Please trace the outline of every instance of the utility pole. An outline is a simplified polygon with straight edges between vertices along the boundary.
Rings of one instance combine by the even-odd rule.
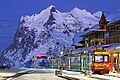
[[[52,70],[54,67],[54,59],[50,59],[52,60]]]
[[[71,56],[69,56],[69,71],[71,68]]]
[[[90,60],[90,54],[88,50],[87,54],[88,52],[88,70],[90,70],[90,64],[89,66]],[[87,48],[89,46],[88,39],[88,38],[85,39],[86,45]]]

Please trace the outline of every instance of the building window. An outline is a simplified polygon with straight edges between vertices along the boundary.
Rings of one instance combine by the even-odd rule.
[[[117,41],[116,39],[118,38],[116,37],[112,38],[115,40],[113,40],[115,44]]]
[[[116,36],[116,43],[118,43],[118,38],[117,40],[118,36]]]
[[[109,38],[106,40],[107,44],[109,44]]]
[[[119,43],[120,42],[119,38],[120,40],[120,36],[117,36],[117,43]]]
[[[116,26],[116,30],[119,30],[118,26]]]
[[[112,34],[113,28],[111,28],[110,31],[110,36],[112,36],[113,32]]]
[[[114,33],[116,31],[116,27],[114,27]]]
[[[109,38],[109,43],[113,43],[113,38]]]

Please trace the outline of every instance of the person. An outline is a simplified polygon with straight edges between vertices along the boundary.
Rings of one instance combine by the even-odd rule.
[[[65,70],[65,63],[63,63],[63,70]]]
[[[116,63],[114,63],[114,73],[118,71],[118,67]]]
[[[118,70],[119,74],[120,72],[120,64],[117,65],[119,65]]]

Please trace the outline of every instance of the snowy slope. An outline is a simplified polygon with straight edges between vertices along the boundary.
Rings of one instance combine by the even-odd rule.
[[[72,10],[71,10],[70,14],[78,20],[78,21],[83,23],[82,26],[83,24],[85,29],[85,27],[88,28],[86,27],[91,27],[96,24],[98,24],[99,20],[89,12],[88,13],[85,9],[81,10],[80,9],[76,7],[77,8],[75,8]]]
[[[31,67],[32,63],[32,57],[35,56],[40,52],[43,54],[47,54],[49,56],[54,56],[52,55],[59,56],[60,52],[63,51],[63,47],[70,48],[71,48],[71,44],[73,43],[73,38],[76,33],[79,32],[83,31],[84,28],[93,26],[94,25],[98,24],[98,19],[91,14],[92,13],[85,11],[87,10],[81,10],[77,8],[75,8],[69,12],[65,12],[63,13],[59,11],[54,7],[56,6],[51,6],[46,9],[42,11],[38,14],[34,14],[31,16],[22,16],[20,21],[20,25],[14,37],[14,39],[10,46],[1,54],[0,59],[2,60],[1,62],[2,66],[3,64],[10,65],[13,67]],[[40,59],[35,61],[35,65],[38,66],[39,64],[43,64],[41,62],[42,60]]]
[[[93,15],[97,18],[100,19],[102,14],[102,11],[97,11],[99,12],[95,12]]]

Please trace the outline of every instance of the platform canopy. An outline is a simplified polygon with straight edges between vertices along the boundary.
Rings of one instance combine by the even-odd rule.
[[[105,50],[111,52],[118,52],[119,51],[120,53],[120,43],[113,43],[109,45],[111,46],[105,49]]]
[[[119,50],[120,52],[120,43],[112,43],[112,44],[98,45],[97,45],[86,47],[75,49],[72,51],[72,54],[80,54],[84,52],[89,53],[87,52],[93,51],[99,49],[101,49],[102,51],[103,47],[105,51],[118,51]]]

